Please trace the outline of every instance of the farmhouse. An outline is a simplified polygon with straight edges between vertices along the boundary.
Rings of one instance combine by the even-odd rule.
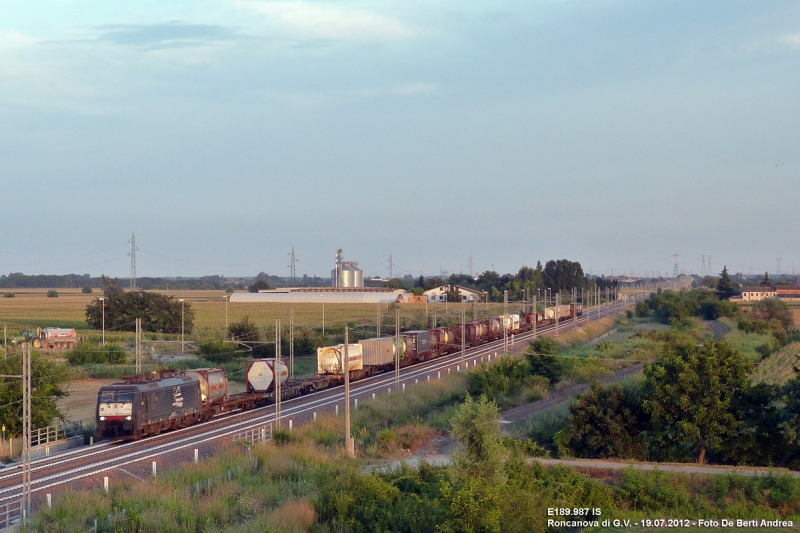
[[[483,292],[459,285],[443,285],[424,292],[424,294],[429,302],[446,302],[447,292],[458,291],[461,295],[462,300],[466,302],[479,301],[483,298]]]

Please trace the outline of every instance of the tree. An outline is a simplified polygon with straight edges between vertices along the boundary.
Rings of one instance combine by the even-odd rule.
[[[559,381],[564,371],[563,366],[559,359],[553,356],[558,355],[559,349],[558,342],[549,337],[540,337],[530,343],[525,355],[530,367],[530,370],[533,375],[540,375],[545,377],[553,384]]]
[[[707,449],[718,450],[723,443],[723,439],[736,431],[738,424],[732,408],[733,399],[747,384],[747,378],[753,364],[723,341],[715,343],[709,337],[704,344],[699,346],[693,341],[676,344],[668,344],[653,364],[645,366],[645,393],[644,408],[651,415],[653,426],[657,431],[655,438],[663,444],[679,446],[683,443],[689,443],[698,453],[697,462],[704,465]]]
[[[480,479],[492,485],[504,482],[503,467],[504,449],[500,429],[499,409],[495,403],[483,396],[476,401],[468,394],[464,402],[459,406],[451,420],[452,434],[463,447],[453,455],[454,477],[459,484],[472,479]]]
[[[84,286],[81,292],[84,294],[90,294],[94,291],[93,290],[92,288],[88,286]]]
[[[56,403],[57,399],[68,396],[68,392],[64,385],[69,378],[69,371],[65,365],[53,365],[50,360],[43,357],[38,351],[34,351],[31,360],[31,373],[32,395],[31,400],[32,422],[32,429],[42,428],[51,425],[57,419],[64,420],[64,414],[58,410]],[[14,436],[21,433],[22,409],[22,386],[20,378],[0,378],[0,421],[6,428],[8,435]],[[21,352],[0,361],[0,375],[22,375],[22,361]]]
[[[638,392],[615,385],[605,388],[598,382],[593,382],[589,390],[578,398],[578,403],[570,408],[569,427],[564,437],[560,441],[578,457],[593,458],[634,458],[642,460],[646,459],[646,443],[643,432],[647,427],[648,418],[641,405]]]
[[[58,293],[56,290],[52,289],[47,291],[47,297],[50,298],[56,298],[58,297]]]
[[[728,273],[726,265],[724,266],[720,276],[716,291],[719,298],[722,299],[727,299],[735,295],[737,291]]]
[[[180,302],[174,297],[156,293],[141,291],[124,291],[115,284],[111,283],[104,288],[104,301],[97,300],[87,305],[86,312],[86,321],[92,327],[99,330],[103,327],[103,315],[105,319],[105,330],[116,329],[122,331],[135,331],[135,319],[141,318],[143,331],[174,334],[182,332],[182,318],[185,332],[192,332],[195,314],[191,304],[187,302]],[[105,312],[102,311],[105,303]]]
[[[766,287],[770,287],[772,284],[769,278],[768,273],[769,272],[765,272],[764,278],[761,281],[759,285],[760,286]]]
[[[271,290],[272,286],[264,279],[256,279],[253,284],[248,286],[248,291],[251,293],[257,293],[262,290]]]
[[[446,292],[446,298],[447,302],[461,302],[462,300],[462,296],[460,290],[456,289],[457,290],[451,290]]]
[[[239,321],[230,323],[228,327],[228,334],[230,339],[243,342],[260,340],[260,334],[257,327],[254,322],[251,321],[250,317],[246,315]]]

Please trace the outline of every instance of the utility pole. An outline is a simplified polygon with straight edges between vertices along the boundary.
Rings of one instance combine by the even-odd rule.
[[[503,332],[504,340],[503,353],[507,355],[508,343],[508,330],[507,326],[508,314],[508,291],[504,290],[503,316]]]
[[[22,379],[23,383],[23,423],[22,446],[23,475],[22,478],[22,492],[21,511],[23,524],[30,517],[31,495],[31,421],[32,417],[31,402],[31,345],[28,343],[23,343]]]
[[[538,315],[537,301],[537,297],[535,294],[533,297],[533,337],[535,340],[536,336],[537,321]]]
[[[185,353],[184,332],[185,331],[184,324],[184,299],[182,298],[178,300],[181,304],[181,354]]]
[[[379,301],[376,305],[376,328],[377,338],[381,338],[381,325],[380,320],[381,316],[380,309],[380,303]],[[426,309],[427,307],[427,302],[426,304]]]
[[[322,305],[322,334],[324,337],[325,331],[325,303],[323,300]]]
[[[141,365],[141,318],[136,318],[135,321],[135,372],[137,375],[140,374],[142,370]]]
[[[289,372],[291,378],[294,378],[294,310],[292,307],[290,310],[290,325],[289,329],[290,339],[290,365]]]
[[[573,308],[573,323],[577,323],[578,317],[578,312],[577,314],[578,306],[577,301],[578,289],[574,287],[573,288],[573,294],[572,298]]]
[[[7,323],[4,323],[4,358],[7,359]]]
[[[105,317],[104,319],[105,311],[105,297],[100,297],[99,300],[101,301],[102,309],[102,345],[105,346]]]
[[[281,383],[279,366],[280,364],[281,342],[281,323],[280,319],[276,319],[275,348],[275,362],[274,366],[275,386],[275,415],[276,429],[280,429],[281,409]]]
[[[558,337],[559,335],[559,314],[560,296],[560,292],[557,292],[555,296],[554,314],[556,327],[555,336]]]
[[[395,309],[395,323],[396,327],[395,338],[395,381],[399,386],[400,374],[400,342],[399,335],[400,331],[399,314],[399,309]]]
[[[349,342],[349,327],[345,325],[344,367],[345,397],[345,446],[348,457],[353,458],[355,457],[354,445],[354,440],[351,435],[350,426],[350,383],[349,356],[348,352]]]
[[[462,310],[461,333],[461,360],[463,364],[465,360],[465,321],[464,306],[464,302],[462,298]]]

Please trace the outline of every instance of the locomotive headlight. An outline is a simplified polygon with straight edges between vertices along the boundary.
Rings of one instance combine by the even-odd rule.
[[[126,420],[130,421],[132,420],[132,416],[128,416],[127,415]]]
[[[100,421],[105,421],[106,419],[106,417],[104,416],[100,416]]]

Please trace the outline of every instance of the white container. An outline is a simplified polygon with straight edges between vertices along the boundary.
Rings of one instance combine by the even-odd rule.
[[[344,344],[334,346],[318,348],[318,374],[343,374]],[[363,354],[361,344],[348,344],[348,366],[349,370],[359,370],[363,369]]]
[[[396,348],[394,336],[381,338],[366,339],[359,341],[363,354],[363,365],[368,367],[373,366],[380,366],[392,363],[395,361]],[[401,337],[398,341],[401,345],[401,360],[403,349],[404,341]]]
[[[257,359],[247,361],[246,366],[247,388],[248,392],[265,392],[274,388],[275,380],[275,359]],[[288,379],[289,374],[287,366],[281,360],[278,363],[277,373],[281,384],[285,383]]]

